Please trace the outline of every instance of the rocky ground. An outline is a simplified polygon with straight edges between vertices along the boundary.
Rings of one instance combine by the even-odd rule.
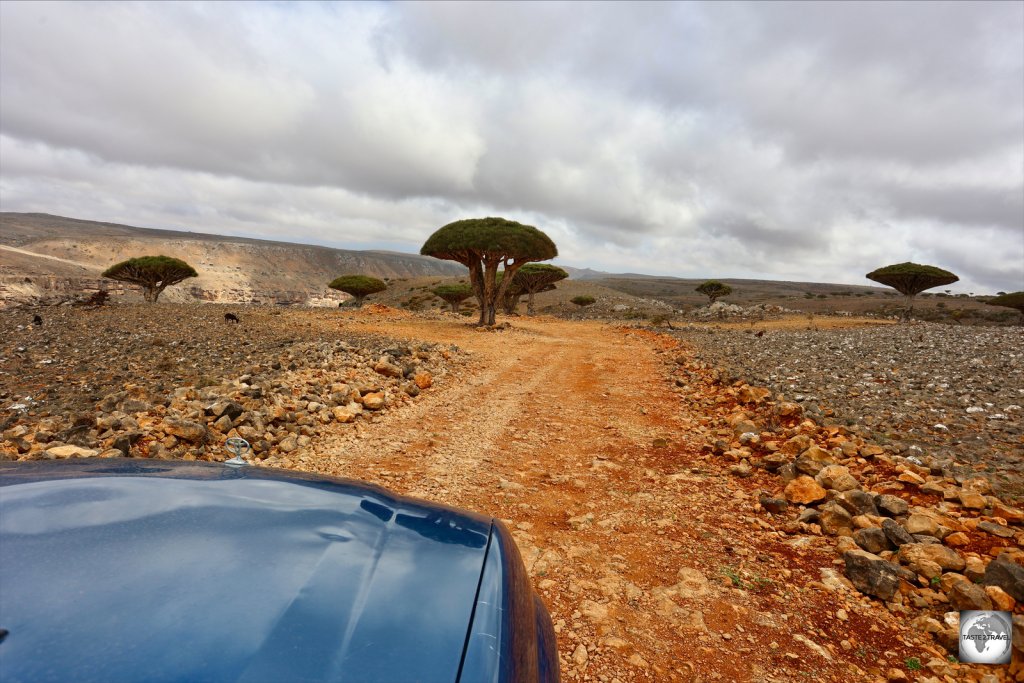
[[[213,460],[230,458],[223,445],[229,436],[241,436],[251,443],[256,457],[269,463],[284,463],[331,425],[352,423],[365,412],[355,429],[391,408],[411,400],[458,361],[460,351],[447,345],[398,343],[384,336],[354,333],[346,328],[361,315],[400,315],[390,309],[367,308],[358,313],[250,307],[243,309],[209,305],[146,304],[91,308],[59,307],[0,311],[0,328],[9,331],[0,347],[0,422],[8,455],[32,459],[103,454]],[[229,311],[238,315],[238,323],[224,319]]]
[[[120,309],[106,318],[77,318],[93,312],[69,313],[67,334],[54,333],[47,350],[38,330],[22,329],[2,348],[6,458],[91,457],[127,454],[134,457],[223,457],[202,446],[234,433],[267,442],[255,456],[262,464],[354,477],[408,494],[495,514],[512,528],[536,588],[553,613],[564,681],[875,681],[978,682],[1024,679],[1020,656],[1016,669],[963,665],[951,655],[959,609],[995,607],[1012,610],[1024,632],[1024,512],[992,493],[988,479],[944,452],[910,451],[835,418],[819,390],[779,391],[733,379],[703,347],[649,330],[546,318],[513,320],[510,329],[478,330],[452,315],[415,316],[376,306],[357,312],[242,310],[240,328],[225,327],[219,307],[173,313],[215,340],[173,358],[160,392],[93,379],[67,393],[88,409],[76,426],[91,441],[47,428],[66,390],[52,385],[99,375],[89,353],[74,354],[80,339],[147,326],[148,309]],[[226,347],[243,328],[254,347],[245,366],[199,382],[185,374],[213,368],[218,343]],[[64,355],[73,358],[58,376],[39,374]],[[29,406],[23,395],[51,396],[55,402]],[[262,336],[291,341],[275,348]],[[797,403],[797,392],[821,397]],[[77,374],[75,362],[95,369]]]
[[[758,325],[726,327],[693,327],[675,334],[693,345],[698,359],[724,368],[726,374],[769,388],[800,404],[806,414],[825,424],[837,424],[906,456],[930,457],[946,466],[960,462],[959,477],[985,474],[998,494],[1016,502],[1024,501],[1024,327],[969,327],[923,323],[851,329],[820,329],[812,318],[805,326],[816,329],[769,329],[760,334]]]

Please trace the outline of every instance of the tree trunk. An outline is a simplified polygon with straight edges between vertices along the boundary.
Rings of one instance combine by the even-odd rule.
[[[915,295],[911,294],[906,296],[906,306],[904,311],[900,319],[901,322],[909,321],[912,312]]]
[[[534,297],[535,293],[532,289],[528,292],[527,307],[527,316],[535,316]]]
[[[478,322],[478,326],[486,325],[486,312],[487,308],[485,298],[482,263],[478,258],[473,257],[468,259],[467,266],[469,270],[470,279],[470,283],[476,297],[480,311],[480,316]]]
[[[493,259],[485,259],[484,264],[483,281],[484,305],[482,308],[481,316],[482,324],[493,326],[495,323],[495,314],[496,302],[499,292],[495,285],[498,265],[498,261]],[[505,278],[509,277],[507,272]]]
[[[451,310],[454,314],[458,314],[459,312],[459,304],[462,302],[453,301],[449,302],[451,309]]]

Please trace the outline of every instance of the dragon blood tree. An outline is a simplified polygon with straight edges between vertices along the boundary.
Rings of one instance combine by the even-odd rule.
[[[102,273],[102,277],[138,285],[142,288],[145,301],[155,303],[166,288],[198,275],[194,268],[182,260],[161,255],[137,257],[120,262],[110,267]]]
[[[527,314],[531,316],[535,315],[535,294],[553,289],[556,282],[568,278],[568,274],[565,270],[549,264],[529,263],[521,268],[514,277],[513,287],[518,291],[527,294]]]
[[[696,287],[695,291],[705,295],[709,298],[709,304],[713,304],[719,298],[729,296],[733,292],[732,288],[728,285],[715,280],[709,280]]]
[[[449,284],[445,285],[440,285],[430,290],[434,295],[440,298],[449,304],[453,313],[458,313],[460,304],[473,295],[473,289],[467,284]]]
[[[865,277],[876,282],[889,286],[895,289],[906,297],[906,307],[901,318],[905,320],[909,317],[913,307],[913,301],[917,294],[928,289],[956,282],[960,279],[955,274],[934,266],[906,262],[883,267],[869,273]]]
[[[355,298],[355,303],[356,307],[361,307],[365,298],[369,295],[383,291],[387,289],[386,283],[379,279],[368,276],[360,275],[344,275],[338,277],[328,284],[328,287],[349,294]]]
[[[503,298],[517,271],[527,263],[548,260],[557,256],[557,248],[551,239],[537,228],[499,217],[457,220],[444,226],[431,235],[421,249],[420,254],[460,262],[469,269],[470,284],[480,305],[479,325],[494,325],[497,303]],[[499,284],[497,275],[500,266],[504,269],[505,275]]]

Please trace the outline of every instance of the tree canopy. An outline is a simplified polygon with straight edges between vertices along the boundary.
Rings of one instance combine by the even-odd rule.
[[[715,280],[707,280],[694,290],[709,297],[709,303],[713,303],[718,299],[732,294],[732,288],[728,285]]]
[[[328,286],[329,288],[344,292],[354,297],[356,306],[361,306],[366,296],[383,291],[387,289],[386,283],[379,279],[373,277],[362,275],[342,275],[330,282]]]
[[[120,262],[110,267],[102,273],[102,277],[138,285],[142,287],[144,299],[148,302],[155,303],[164,289],[186,279],[199,276],[194,268],[187,263],[179,259],[162,255],[137,257]]]
[[[457,313],[459,304],[473,295],[473,289],[469,284],[455,284],[439,285],[430,291],[436,296],[447,302],[451,307],[452,312]]]
[[[568,273],[559,267],[548,264],[536,263],[527,263],[515,274],[512,288],[527,295],[527,314],[532,316],[535,312],[535,294],[553,289],[555,282],[568,278]]]
[[[953,283],[959,280],[958,276],[950,272],[934,266],[918,264],[910,262],[904,262],[883,267],[866,274],[866,278],[891,287],[906,296],[907,305],[903,317],[908,317],[912,310],[914,297],[921,292],[931,288]]]
[[[551,239],[537,228],[499,217],[458,220],[443,226],[430,236],[421,249],[421,254],[462,263],[469,269],[471,286],[480,304],[480,325],[494,325],[497,302],[503,298],[516,272],[527,263],[551,259],[557,256],[557,248]],[[503,267],[506,275],[499,284],[497,276],[499,266]]]
[[[1019,291],[1000,295],[987,301],[987,305],[1006,307],[1014,309],[1024,315],[1024,291]]]

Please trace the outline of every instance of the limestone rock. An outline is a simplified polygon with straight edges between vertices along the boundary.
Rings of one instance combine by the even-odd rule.
[[[959,494],[959,500],[962,506],[968,509],[982,510],[987,506],[987,502],[984,496],[972,490],[962,489]]]
[[[993,505],[992,516],[1001,518],[1005,520],[1010,524],[1019,524],[1024,523],[1024,510],[1001,503]]]
[[[993,603],[994,609],[1002,611],[1012,611],[1016,604],[1016,600],[1001,588],[997,586],[985,586],[984,589],[987,595]]]
[[[852,516],[841,506],[837,503],[831,502],[819,508],[819,524],[823,533],[833,536],[851,536],[853,532]]]
[[[171,418],[164,421],[164,431],[175,436],[187,441],[195,443],[204,441],[209,433],[207,429],[204,425],[192,421],[175,419]]]
[[[989,563],[985,569],[982,581],[986,586],[998,586],[1017,601],[1024,602],[1024,567],[1010,560],[1009,556],[1005,552]]]
[[[799,404],[791,402],[782,402],[777,407],[776,411],[780,417],[796,417],[802,414],[803,410]]]
[[[918,565],[926,562],[936,565],[942,570],[961,571],[967,566],[965,560],[953,549],[940,544],[925,544],[911,543],[901,545],[898,552],[900,560],[919,573],[930,578],[934,575],[923,571],[918,571]]]
[[[889,600],[894,596],[899,584],[899,577],[895,566],[874,554],[861,550],[852,550],[844,553],[845,573],[847,577],[860,592],[885,600]]]
[[[928,516],[919,514],[912,514],[904,521],[904,526],[910,534],[925,534],[931,536],[935,536],[937,532],[938,528],[937,522],[932,518]]]
[[[1012,538],[1015,534],[1013,530],[996,523],[987,521],[978,522],[977,528],[988,533],[1001,538]]]
[[[853,539],[860,547],[866,551],[876,555],[892,547],[887,537],[881,528],[875,527],[861,529],[853,533]]]
[[[879,512],[874,502],[874,497],[870,494],[862,490],[856,489],[841,492],[835,500],[853,515],[864,515],[879,516]]]
[[[970,582],[963,581],[955,583],[947,596],[953,609],[960,611],[965,610],[993,610],[993,605],[992,601],[982,587]]]
[[[820,486],[810,476],[801,476],[788,483],[784,490],[784,495],[788,502],[807,505],[824,500],[827,494],[825,490]]]
[[[759,497],[759,503],[763,509],[772,514],[783,514],[789,506],[785,499],[772,497],[762,493]]]
[[[99,455],[99,451],[72,445],[65,445],[52,448],[45,450],[45,456],[49,459],[86,458],[94,457]]]
[[[816,481],[825,488],[842,492],[852,490],[859,487],[859,483],[856,478],[851,475],[847,467],[839,465],[827,465],[820,470],[815,477]]]
[[[383,394],[384,393],[376,392],[366,394],[362,398],[362,404],[365,409],[376,411],[382,409],[385,404],[385,398]]]
[[[332,414],[335,420],[340,423],[348,423],[353,421],[357,415],[362,412],[362,406],[356,403],[352,403],[344,406],[337,406],[332,409]]]
[[[880,512],[885,515],[892,517],[898,517],[907,514],[909,507],[905,500],[890,494],[883,494],[875,497],[875,503]]]
[[[882,524],[882,529],[885,534],[893,545],[900,546],[914,542],[913,538],[905,528],[898,523],[891,519],[885,519]]]
[[[388,356],[382,356],[373,367],[374,371],[384,376],[394,378],[399,378],[403,376],[403,371],[401,367],[394,363],[392,359]]]

